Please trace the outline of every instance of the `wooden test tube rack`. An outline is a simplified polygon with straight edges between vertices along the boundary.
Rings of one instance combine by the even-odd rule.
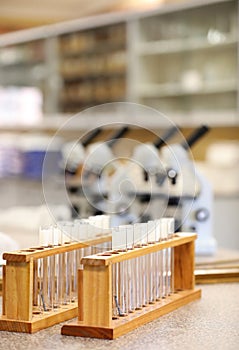
[[[35,260],[84,248],[95,246],[111,241],[111,236],[107,235],[82,242],[67,243],[51,247],[39,247],[31,248],[14,252],[4,253],[2,258],[6,260],[6,264],[3,268],[3,288],[2,311],[2,316],[0,316],[0,331],[6,331],[32,333],[72,318],[76,317],[78,308],[76,302],[65,305],[56,310],[39,313],[35,313],[33,304],[34,268],[34,260]]]
[[[194,242],[196,238],[196,234],[190,233],[180,233],[169,240],[145,246],[124,252],[108,252],[104,254],[98,254],[83,258],[82,263],[84,267],[79,273],[79,285],[78,297],[79,309],[77,322],[70,323],[63,326],[61,332],[64,335],[110,339],[114,339],[132,330],[190,302],[201,297],[201,290],[194,290],[195,281],[194,274]],[[148,305],[125,316],[117,319],[112,319],[112,265],[127,260],[135,258],[159,251],[165,249],[174,247],[174,293],[165,298]]]

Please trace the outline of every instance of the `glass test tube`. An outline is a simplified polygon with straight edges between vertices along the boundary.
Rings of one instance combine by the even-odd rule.
[[[37,311],[40,311],[38,310],[39,302],[39,280],[38,269],[39,259],[35,259],[37,260],[33,260],[33,306],[37,308]]]
[[[135,309],[135,305],[136,297],[135,293],[136,289],[136,278],[135,273],[136,265],[135,267],[136,261],[136,259],[129,259],[131,260],[126,260],[125,262],[127,266],[127,286],[128,294],[127,292],[128,302],[129,312],[133,312]],[[133,225],[125,225],[123,226],[126,230],[127,250],[132,250],[134,247],[134,234]]]
[[[64,255],[65,254],[61,253],[55,256],[55,274],[56,278],[55,289],[55,301],[54,308],[57,308],[61,306],[64,302],[64,296],[63,298],[64,292]],[[60,226],[56,225],[53,230],[54,234],[54,245],[61,245],[63,241],[63,239],[62,234],[63,236],[62,230],[58,227]]]
[[[151,254],[147,254],[148,262],[148,272],[147,270],[148,276],[148,280],[149,298],[149,303],[154,303],[156,300],[156,292],[155,263],[156,258],[155,253],[149,253]],[[148,244],[155,243],[155,221],[152,220],[147,222],[147,236]]]
[[[119,267],[119,263],[115,263],[117,264],[113,264],[112,269],[112,313],[113,319],[118,317],[120,315],[119,298],[119,293],[118,289],[119,285],[119,270],[118,272]]]
[[[75,224],[77,227],[77,239],[80,243],[81,242],[87,241],[87,240],[92,238],[89,221],[88,219],[81,219],[79,220],[75,220]],[[88,247],[87,245],[87,247],[79,249],[77,252],[77,263],[78,261],[76,268],[79,269],[83,269],[83,267],[80,262],[82,257],[89,255],[91,255],[91,247]],[[77,271],[75,272],[77,276]]]
[[[169,275],[170,279],[169,284],[169,291],[170,293],[174,293],[174,248],[170,248],[169,251]],[[175,222],[174,218],[169,218],[168,221],[168,235],[169,239],[172,238],[173,238],[175,231]]]
[[[62,303],[66,304],[70,303],[72,299],[72,290],[73,270],[73,252],[71,251],[63,253],[63,258],[64,278],[64,282],[63,280],[64,286],[64,302]],[[70,221],[64,221],[59,223],[62,231],[63,242],[61,243],[71,242],[72,240],[72,235],[74,224]]]
[[[143,290],[142,281],[142,276],[141,278],[142,272],[142,258],[144,257],[137,257],[135,263],[135,273],[136,279],[135,277],[136,283],[136,287],[135,285],[136,290],[135,295],[135,308],[137,309],[141,309],[142,307],[142,288]],[[133,228],[134,230],[134,244],[136,247],[140,247],[141,245],[141,228],[140,223],[135,223]]]
[[[57,265],[56,267],[57,271],[57,296],[58,306],[64,305],[69,302],[71,291],[70,293],[71,277],[69,276],[70,270],[69,266],[70,262],[70,258],[67,254],[67,252],[58,254]],[[71,231],[70,227],[72,224],[71,222],[63,221],[57,223],[56,233],[58,237],[57,236],[58,241],[58,245],[62,245],[70,241],[70,237]]]
[[[52,274],[50,261],[52,260],[51,257],[47,257],[39,259],[39,266],[40,284],[39,295],[40,303],[40,307],[42,311],[48,311],[53,308],[53,283],[51,279]],[[52,230],[52,226],[48,226],[46,227],[40,227],[39,234],[39,241],[40,245],[46,247],[51,246]]]
[[[163,276],[162,297],[167,297],[169,293],[168,276],[168,259],[169,261],[168,254],[168,248],[162,250],[163,255],[162,262],[162,272]],[[168,239],[168,219],[166,218],[162,218],[160,219],[160,223],[161,239],[164,241]]]
[[[156,296],[156,300],[159,300],[161,296],[161,256],[162,251],[157,251],[155,254],[155,276],[156,292],[155,290]],[[155,220],[155,241],[158,242],[160,241],[160,222],[159,220]]]
[[[149,297],[148,280],[148,273],[147,275],[148,267],[148,259],[147,255],[141,257],[142,259],[142,273],[141,277],[142,281],[142,305],[145,306],[148,304]],[[147,245],[147,223],[140,223],[140,228],[141,242],[142,246]]]
[[[119,316],[123,316],[128,313],[127,294],[127,264],[125,264],[125,260],[121,262],[117,263],[113,269],[113,274],[115,275],[113,278],[114,283],[113,286],[113,314],[116,308]],[[122,227],[116,227],[112,229],[112,250],[121,250],[126,251],[127,247],[126,229]]]

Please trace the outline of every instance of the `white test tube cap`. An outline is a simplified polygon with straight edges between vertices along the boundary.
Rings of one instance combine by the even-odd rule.
[[[126,248],[128,249],[132,249],[134,246],[134,232],[133,225],[120,225],[120,228],[122,228],[126,229]]]
[[[49,225],[51,226],[46,226],[40,227],[39,232],[39,245],[44,246],[46,246],[50,244],[53,244],[53,226]]]
[[[57,222],[57,224],[58,227],[61,232],[61,243],[63,243],[68,242],[72,240],[72,234],[73,222],[69,221],[61,221]]]
[[[155,242],[156,240],[156,235],[155,224],[155,220],[151,220],[147,222],[147,229],[148,233],[147,231],[148,239],[147,237],[148,243],[151,242]]]
[[[156,242],[160,241],[161,237],[160,223],[160,219],[156,219],[158,220],[155,220],[155,238]]]
[[[147,223],[140,223],[141,233],[141,243],[143,244],[147,244],[148,242],[148,237],[147,232],[148,230]]]
[[[169,237],[172,237],[174,235],[175,231],[175,220],[172,216],[171,218],[168,218],[168,233]]]
[[[174,234],[175,230],[175,223],[174,218],[170,217],[166,218],[162,218],[160,219],[160,223],[161,239],[167,239],[171,237]]]
[[[88,221],[89,219],[89,230],[88,235],[89,233],[89,238],[94,238],[100,233],[101,229],[101,219],[97,218],[97,216],[89,216]]]
[[[168,218],[161,218],[160,221],[160,229],[161,239],[164,240],[168,238]]]
[[[141,227],[140,225],[142,224],[138,223],[136,223],[133,225],[134,235],[134,244],[137,245],[141,245],[142,241],[141,243]]]
[[[56,224],[53,228],[53,241],[54,243],[52,244],[57,245],[62,244],[62,233],[58,225]]]
[[[110,227],[110,216],[108,215],[102,215],[103,223],[103,228],[104,230],[108,230]]]
[[[77,237],[78,241],[84,241],[88,239],[89,237],[89,223],[88,219],[81,219],[79,220],[75,220],[75,224],[77,227]]]
[[[126,228],[122,227],[113,227],[112,230],[112,249],[115,250],[121,249],[124,250],[127,248],[127,235]]]

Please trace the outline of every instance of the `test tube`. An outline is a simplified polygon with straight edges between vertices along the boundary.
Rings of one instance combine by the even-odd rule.
[[[40,282],[39,296],[41,308],[42,311],[48,311],[53,308],[54,290],[54,278],[52,281],[52,275],[55,272],[51,270],[55,268],[51,266],[53,261],[52,257],[47,257],[39,259],[39,273],[40,279],[39,284]],[[46,247],[51,246],[52,240],[52,226],[45,227],[40,227],[39,232],[39,244]]]
[[[156,300],[159,300],[162,294],[161,287],[162,285],[161,270],[162,265],[161,261],[162,255],[162,251],[158,251],[154,254],[156,254],[155,263],[156,277],[155,275],[156,291]],[[160,229],[160,220],[155,220],[155,238],[156,242],[159,242],[161,238]]]
[[[75,231],[76,233],[77,241],[82,242],[86,241],[92,237],[89,237],[91,233],[89,227],[89,220],[87,219],[81,219],[79,220],[75,220],[74,223],[76,227]],[[77,277],[77,270],[79,269],[83,269],[83,267],[81,263],[80,262],[82,257],[85,256],[89,255],[91,254],[91,250],[90,247],[87,247],[83,248],[79,248],[81,249],[77,250],[76,259],[77,261],[75,274]]]
[[[136,260],[135,266],[136,272],[135,270],[136,282],[136,293],[135,297],[136,299],[135,304],[135,308],[137,309],[141,309],[143,304],[142,303],[142,291],[143,287],[142,282],[143,282],[142,275],[142,265],[143,257],[138,257]],[[139,223],[135,223],[133,229],[134,227],[134,243],[135,247],[140,247],[142,246],[141,241],[141,224]]]
[[[148,268],[147,274],[148,276],[147,280],[148,284],[149,296],[149,303],[154,303],[156,300],[156,287],[155,282],[156,284],[155,273],[155,262],[156,258],[155,253],[149,253],[151,254],[147,254]],[[155,233],[156,235],[155,228],[155,221],[152,220],[147,222],[147,236],[148,244],[156,243],[155,242]]]
[[[142,273],[141,277],[142,281],[142,305],[145,306],[148,304],[149,298],[149,290],[148,285],[149,287],[148,280],[148,259],[147,255],[143,256],[142,257]],[[140,223],[140,228],[141,242],[142,246],[148,245],[147,244],[148,239],[147,232],[147,223]]]
[[[127,294],[128,300],[127,305],[128,303],[129,312],[133,312],[135,309],[135,303],[136,297],[135,293],[136,289],[136,282],[135,278],[136,278],[135,274],[136,266],[136,261],[135,259],[125,260],[125,264],[127,267],[127,288],[128,292]],[[124,225],[119,227],[126,229],[126,238],[127,246],[126,244],[127,250],[135,249],[134,248],[134,234],[133,225]]]
[[[58,278],[59,285],[58,286],[59,298],[59,303],[64,305],[68,304],[71,300],[72,275],[72,252],[66,252],[59,254],[57,270]],[[58,228],[59,240],[58,239],[59,244],[65,244],[71,241],[72,235],[72,229],[73,223],[69,221],[61,221],[57,223]]]
[[[103,235],[105,236],[109,235],[112,235],[111,228],[110,216],[108,215],[102,215],[103,219]],[[103,244],[103,249],[108,250],[112,249],[112,241],[107,241],[109,242],[105,242],[104,246]]]
[[[125,260],[121,262],[117,263],[113,269],[113,273],[115,276],[113,279],[114,283],[113,288],[113,303],[114,301],[113,314],[116,308],[119,316],[125,316],[128,312],[128,301],[127,297],[126,297],[128,293],[127,288],[127,264],[125,264]],[[116,250],[127,251],[127,235],[125,227],[116,227],[112,229],[112,249]]]
[[[69,252],[65,252],[65,274],[66,278],[65,285],[65,289],[64,304],[69,304],[72,300],[72,291],[73,271],[73,253],[74,252],[70,251]],[[66,242],[71,242],[72,240],[74,224],[70,221],[66,221],[62,223],[63,236],[68,241]]]
[[[64,255],[65,254],[61,253],[55,256],[55,274],[56,278],[55,289],[55,297],[54,308],[56,309],[60,307],[64,302],[63,293],[64,295]],[[54,241],[54,245],[57,246],[62,244],[63,240],[62,234],[63,235],[62,231],[59,227],[58,225],[55,225],[53,229]]]
[[[174,249],[173,247],[169,249],[169,270],[168,274],[169,278],[169,294],[174,293]],[[174,218],[168,218],[168,237],[169,239],[173,238],[175,231],[175,222]]]
[[[163,278],[163,286],[162,297],[167,297],[169,293],[169,283],[168,274],[169,266],[168,268],[169,256],[169,249],[167,248],[162,250],[163,254],[163,259],[162,264],[163,264],[162,268]],[[160,225],[161,239],[164,241],[168,239],[168,218],[161,218],[160,221]]]

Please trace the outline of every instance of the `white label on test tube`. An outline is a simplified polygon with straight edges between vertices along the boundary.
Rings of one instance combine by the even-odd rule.
[[[148,243],[153,242],[157,241],[156,240],[155,224],[155,221],[154,220],[150,220],[150,222],[149,220],[147,224],[148,234]]]
[[[95,217],[95,223],[94,221],[95,229],[95,236],[103,235],[103,219],[102,215],[98,215],[96,216]]]
[[[53,227],[53,243],[54,245],[58,245],[62,243],[61,235],[61,231],[59,229],[58,225],[57,225]]]
[[[168,237],[168,218],[161,218],[160,221],[160,226],[161,238],[162,240],[166,240]]]
[[[105,229],[109,229],[110,227],[110,216],[108,215],[102,215],[103,219],[103,228]]]
[[[91,227],[90,228],[90,232],[91,238],[94,238],[100,234],[102,229],[102,220],[100,216],[90,216],[89,219],[89,223]]]
[[[90,224],[88,219],[82,219],[79,226],[79,233],[80,241],[84,241],[93,238],[93,234],[92,227]]]
[[[71,241],[71,233],[73,225],[73,223],[69,221],[61,221],[57,222],[58,229],[61,230],[61,237],[62,241],[61,244]]]
[[[127,236],[126,229],[125,229],[121,227],[115,227],[113,228],[112,229],[112,249],[114,250],[121,249],[125,250],[127,247]]]
[[[134,235],[134,244],[137,245],[141,245],[141,225],[140,223],[136,223],[133,225]]]
[[[102,215],[103,227],[103,235],[106,235],[110,233],[110,216],[108,215]]]
[[[48,246],[46,245],[50,244],[52,233],[52,226],[49,226],[45,227],[40,227],[39,232],[39,245],[44,246]]]
[[[133,225],[121,225],[120,228],[122,228],[126,229],[126,245],[127,249],[132,249],[134,246],[134,234]]]
[[[155,220],[155,238],[156,242],[160,241],[161,239],[160,224],[160,220],[158,219],[159,220]]]
[[[148,242],[147,226],[147,223],[142,223],[140,224],[141,230],[141,243],[143,244],[147,244]]]
[[[168,218],[168,235],[170,239],[174,234],[175,232],[175,222],[174,218]]]

